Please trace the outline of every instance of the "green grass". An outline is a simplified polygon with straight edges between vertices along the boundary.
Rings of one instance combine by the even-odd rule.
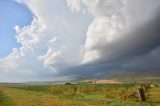
[[[148,93],[149,95],[148,103],[149,102],[150,102],[154,105],[159,104],[160,106],[160,88],[158,87],[150,89]]]
[[[49,86],[20,86],[22,87],[18,87],[16,88],[22,89],[34,91],[39,91],[37,92],[42,91],[48,91],[49,90]]]
[[[0,106],[14,106],[12,103],[10,98],[1,91],[0,92]]]
[[[58,98],[80,102],[82,102],[95,105],[108,105],[108,104],[112,105],[119,104],[120,101],[122,105],[120,106],[122,106],[125,104],[130,104],[128,103],[134,104],[135,101],[139,101],[138,100],[137,96],[129,97],[129,95],[133,94],[135,91],[136,93],[135,84],[78,84],[76,85],[61,85],[43,86],[20,86],[15,88],[22,89],[32,91],[49,93],[57,96]],[[116,102],[117,100],[117,104]],[[116,104],[113,104],[114,103]]]
[[[61,99],[50,93],[42,92],[38,92],[26,90],[11,88],[9,88],[8,86],[6,87],[1,88],[1,89],[5,94],[9,96],[15,105],[16,106],[90,106],[90,105],[78,102],[70,101],[65,99]],[[13,106],[12,104],[11,106]]]
[[[131,84],[101,84],[97,85],[85,84],[81,84],[79,85],[60,85],[46,86],[42,85],[41,87],[41,85],[35,86],[36,85],[30,86],[23,86],[13,87],[16,88],[26,90],[35,91],[40,92],[38,91],[44,92],[48,92],[54,94],[73,95],[71,94],[90,94],[94,93],[95,95],[95,93],[102,94],[109,93],[110,91],[119,92],[123,92],[128,91],[135,88],[135,85]]]
[[[137,90],[140,85],[130,84],[78,84],[74,85],[55,85],[47,86],[41,85],[35,86],[37,85],[27,86],[22,86],[14,87],[25,91],[41,92],[41,93],[54,95],[57,98],[73,102],[80,103],[85,103],[96,106],[155,106],[160,104],[160,99],[159,101],[160,95],[160,87],[154,88],[150,88],[150,89],[146,91],[146,95],[150,95],[146,102],[141,102],[138,95]]]

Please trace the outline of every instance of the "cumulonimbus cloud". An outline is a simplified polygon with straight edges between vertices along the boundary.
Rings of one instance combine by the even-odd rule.
[[[84,72],[88,71],[88,75],[102,73],[101,75],[106,72],[113,70],[129,70],[127,71],[136,70],[140,71],[145,70],[152,70],[154,66],[154,69],[160,69],[158,64],[159,59],[157,53],[159,53],[159,49],[158,49],[160,45],[159,41],[160,37],[160,29],[159,31],[160,23],[160,13],[159,15],[160,7],[160,2],[157,0],[149,1],[151,0],[140,0],[142,1],[136,0],[132,1],[128,0],[95,0],[95,3],[91,0],[81,0],[81,3],[87,6],[88,10],[94,17],[94,18],[88,29],[87,36],[85,44],[85,52],[80,70],[85,70]],[[153,61],[149,61],[149,59],[156,61],[153,66]],[[147,69],[144,64],[148,65]],[[156,55],[153,56],[154,52]],[[140,63],[138,64],[135,63]]]
[[[51,80],[56,79],[60,76],[64,76],[68,78],[70,76],[79,75],[81,76],[86,75],[90,75],[97,76],[105,74],[110,70],[129,70],[133,69],[138,70],[145,70],[143,62],[148,65],[147,69],[153,69],[153,67],[159,68],[157,63],[160,61],[159,57],[160,37],[160,29],[159,31],[160,23],[160,15],[158,14],[160,9],[160,4],[159,0],[97,0],[74,0],[68,0],[64,1],[58,0],[47,0],[43,1],[37,0],[17,0],[19,4],[27,5],[28,7],[34,15],[33,21],[30,25],[20,28],[18,25],[15,27],[17,34],[16,38],[18,43],[22,45],[20,48],[15,48],[9,56],[5,58],[0,60],[0,69],[4,70],[4,74],[7,75],[7,73],[12,71],[12,74],[15,78],[19,75],[27,77],[30,76],[32,80],[35,79],[47,79]],[[152,60],[153,64],[148,60]],[[78,11],[83,11],[82,13]],[[138,62],[141,66],[137,64]],[[20,73],[22,74],[15,74]]]

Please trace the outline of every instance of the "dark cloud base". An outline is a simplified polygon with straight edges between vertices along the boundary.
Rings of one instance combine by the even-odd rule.
[[[157,14],[151,21],[147,23],[142,26],[138,27],[131,32],[127,33],[131,36],[126,36],[126,38],[124,39],[119,40],[117,43],[110,46],[106,45],[99,49],[101,53],[101,58],[94,61],[94,62],[68,68],[63,70],[64,69],[60,70],[60,75],[72,75],[82,77],[92,77],[96,78],[112,74],[113,73],[126,71],[127,72],[146,72],[155,71],[155,69],[158,73],[160,70],[160,14]],[[109,58],[105,55],[110,49],[112,54],[111,54]]]

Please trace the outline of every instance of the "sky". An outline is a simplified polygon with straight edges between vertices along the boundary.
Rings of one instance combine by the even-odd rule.
[[[17,25],[18,25],[22,27],[26,25],[29,25],[32,21],[33,14],[31,12],[27,7],[28,6],[22,5],[17,4],[19,3],[14,2],[11,0],[1,0],[0,3],[0,14],[1,12],[0,21],[0,40],[1,38],[0,45],[0,56],[1,58],[6,56],[9,55],[9,54],[12,50],[12,48],[19,47],[20,47],[20,44],[17,43],[15,37],[16,31],[14,30],[14,26]]]
[[[160,71],[160,0],[93,0],[69,0],[2,0],[0,3],[0,14],[2,14],[0,18],[0,82],[14,82],[37,81],[69,80],[81,77],[87,77],[98,78],[117,72],[125,71],[134,72]]]

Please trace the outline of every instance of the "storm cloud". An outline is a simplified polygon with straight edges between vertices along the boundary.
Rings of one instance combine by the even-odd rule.
[[[115,1],[117,0],[98,0],[92,4],[90,0],[83,0],[82,2],[88,6],[88,9],[92,14],[95,17],[90,25],[87,33],[87,37],[85,45],[85,54],[82,63],[84,63],[77,68],[75,66],[74,69],[70,69],[73,74],[78,75],[88,75],[96,77],[97,75],[101,76],[120,71],[145,71],[160,70],[160,50],[159,52],[160,44],[160,2],[157,0],[150,1],[148,0],[140,0],[142,1],[137,0],[133,1],[126,0]],[[79,71],[72,71],[77,70]]]
[[[62,80],[75,78],[84,76],[97,78],[103,76],[116,72],[123,71],[149,71],[156,70],[160,71],[160,0],[87,0],[44,0],[13,0],[18,2],[21,5],[26,5],[34,15],[31,24],[22,28],[17,25],[15,27],[17,42],[21,44],[21,47],[17,48],[13,48],[12,52],[7,57],[0,59],[0,68],[1,72],[0,76],[3,81],[22,81],[45,80]]]

